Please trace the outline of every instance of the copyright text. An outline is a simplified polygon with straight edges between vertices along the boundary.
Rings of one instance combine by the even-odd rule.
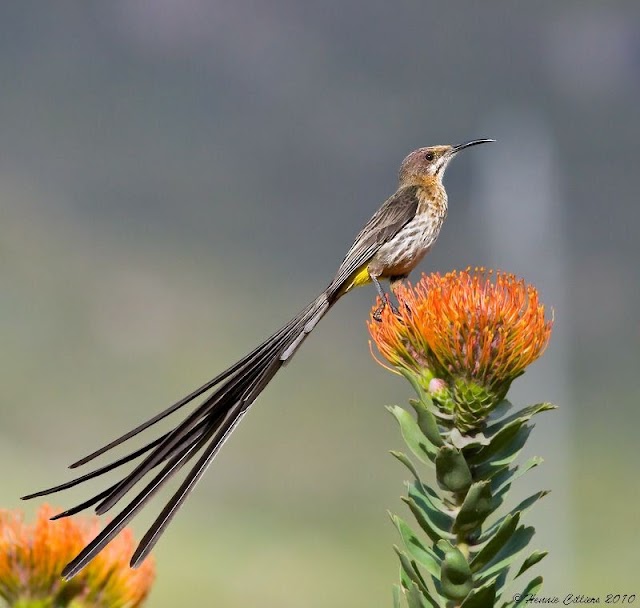
[[[523,605],[552,604],[569,606],[572,605],[589,605],[612,604],[631,604],[635,602],[636,598],[636,594],[607,594],[604,596],[600,596],[581,594],[574,594],[570,593],[563,596],[546,596],[535,594],[514,594],[513,599],[517,605]]]

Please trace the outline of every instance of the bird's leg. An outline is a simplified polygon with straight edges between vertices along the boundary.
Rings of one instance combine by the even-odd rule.
[[[394,295],[399,305],[400,305],[400,301],[396,292],[396,288],[409,276],[407,275],[400,276],[395,276],[390,278],[390,288]],[[405,306],[406,310],[410,312],[410,308],[405,301]]]
[[[398,315],[398,309],[391,301],[388,294],[384,291],[377,277],[371,274],[370,275],[371,279],[382,301],[378,308],[373,312],[373,317],[377,322],[381,322],[381,314],[385,306],[389,305],[394,314]]]

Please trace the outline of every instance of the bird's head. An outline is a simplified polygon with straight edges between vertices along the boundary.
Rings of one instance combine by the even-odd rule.
[[[479,139],[456,145],[443,145],[421,148],[412,152],[403,160],[399,174],[399,180],[401,186],[430,184],[435,180],[440,181],[450,161],[462,150],[478,144],[494,142],[494,139]]]

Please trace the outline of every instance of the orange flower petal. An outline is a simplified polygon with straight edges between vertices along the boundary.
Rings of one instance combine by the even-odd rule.
[[[21,512],[0,510],[0,596],[12,604],[22,598],[39,599],[49,599],[64,597],[67,602],[73,599],[75,605],[96,608],[136,608],[141,605],[149,593],[155,574],[155,566],[152,559],[148,559],[136,570],[130,569],[128,563],[133,550],[134,541],[130,530],[126,530],[81,573],[71,581],[65,583],[59,576],[63,568],[97,533],[99,526],[97,518],[49,520],[57,511],[46,504],[39,509],[34,525],[25,524]]]
[[[399,314],[395,315],[388,306],[383,310],[381,321],[369,320],[369,331],[382,356],[393,365],[417,371],[427,366],[442,377],[460,377],[475,381],[489,388],[509,383],[544,352],[550,337],[553,322],[545,320],[545,307],[540,303],[537,290],[512,274],[479,268],[472,271],[450,272],[443,276],[439,274],[424,275],[414,287],[404,285],[395,290],[399,305]]]

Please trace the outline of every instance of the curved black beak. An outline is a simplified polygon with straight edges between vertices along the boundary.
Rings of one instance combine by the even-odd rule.
[[[497,140],[491,139],[478,139],[470,141],[451,147],[454,154],[466,148],[479,144],[495,142]]]

